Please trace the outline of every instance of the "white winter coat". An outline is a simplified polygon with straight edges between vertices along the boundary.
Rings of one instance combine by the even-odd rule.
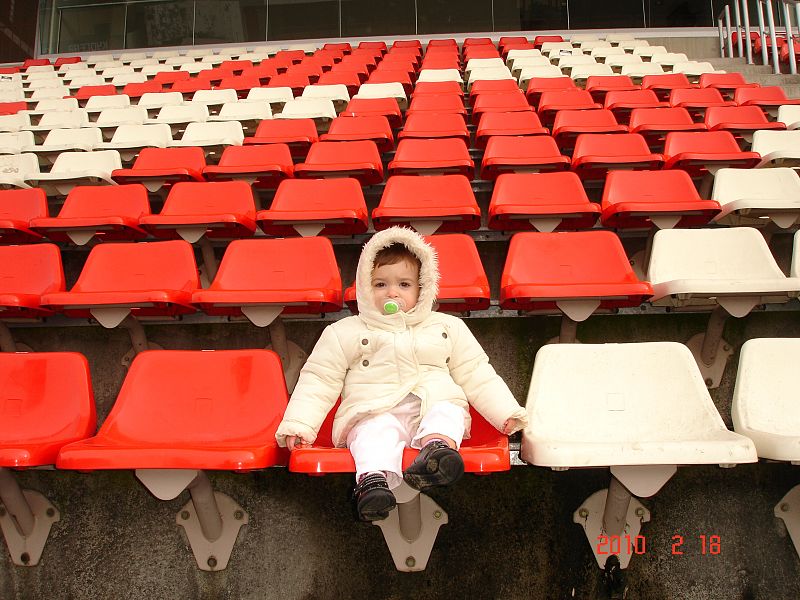
[[[283,419],[276,433],[277,442],[284,447],[286,436],[301,436],[304,441],[313,442],[326,416],[341,394],[342,402],[336,413],[333,426],[333,443],[340,448],[344,446],[349,432],[357,422],[367,416],[384,412],[394,407],[411,392],[421,399],[421,418],[435,402],[447,401],[466,408],[469,402],[499,431],[507,419],[517,418],[516,430],[523,428],[527,421],[526,413],[490,364],[484,351],[464,322],[457,317],[432,311],[438,291],[439,275],[435,251],[412,229],[393,227],[375,234],[365,245],[358,263],[356,277],[356,292],[359,314],[333,323],[324,330],[301,372]],[[386,315],[373,304],[371,278],[375,256],[379,250],[399,242],[407,246],[421,261],[419,300],[410,311]],[[464,438],[469,437],[469,418]]]

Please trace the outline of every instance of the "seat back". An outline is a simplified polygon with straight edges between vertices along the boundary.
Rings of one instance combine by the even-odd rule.
[[[30,318],[51,314],[49,310],[41,309],[40,304],[41,296],[50,293],[64,291],[65,281],[60,252],[57,246],[50,244],[36,244],[20,246],[0,246],[0,318]]]

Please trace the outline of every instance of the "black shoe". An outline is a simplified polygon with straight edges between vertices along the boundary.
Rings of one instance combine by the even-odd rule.
[[[423,490],[429,487],[450,485],[459,479],[465,470],[463,460],[458,451],[449,447],[445,442],[436,440],[426,444],[412,464],[404,472],[404,480],[410,486],[418,490]]]
[[[353,490],[353,498],[355,502],[357,514],[360,520],[369,522],[386,519],[389,513],[396,505],[395,496],[388,487],[387,480],[383,474],[377,473],[371,473],[363,477]]]

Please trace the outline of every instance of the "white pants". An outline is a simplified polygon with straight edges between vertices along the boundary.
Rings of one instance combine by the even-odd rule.
[[[420,414],[420,398],[410,393],[406,398],[390,411],[365,418],[355,425],[347,436],[347,445],[356,463],[356,482],[362,474],[377,471],[386,472],[389,489],[394,489],[402,483],[402,460],[404,447],[420,448],[420,441],[433,433],[453,439],[458,449],[464,436],[466,411],[457,405],[447,402],[439,402],[433,405],[415,429],[412,424]]]

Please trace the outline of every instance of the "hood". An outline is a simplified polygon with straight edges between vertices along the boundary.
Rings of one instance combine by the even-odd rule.
[[[436,252],[419,234],[410,228],[396,226],[376,233],[364,246],[358,264],[356,274],[356,296],[360,318],[368,325],[382,329],[395,330],[418,324],[430,315],[437,297],[439,280],[438,259]],[[392,315],[386,315],[374,306],[371,282],[371,277],[376,254],[381,250],[396,243],[402,243],[421,261],[420,276],[420,292],[418,301],[414,308],[407,312],[399,312]]]

